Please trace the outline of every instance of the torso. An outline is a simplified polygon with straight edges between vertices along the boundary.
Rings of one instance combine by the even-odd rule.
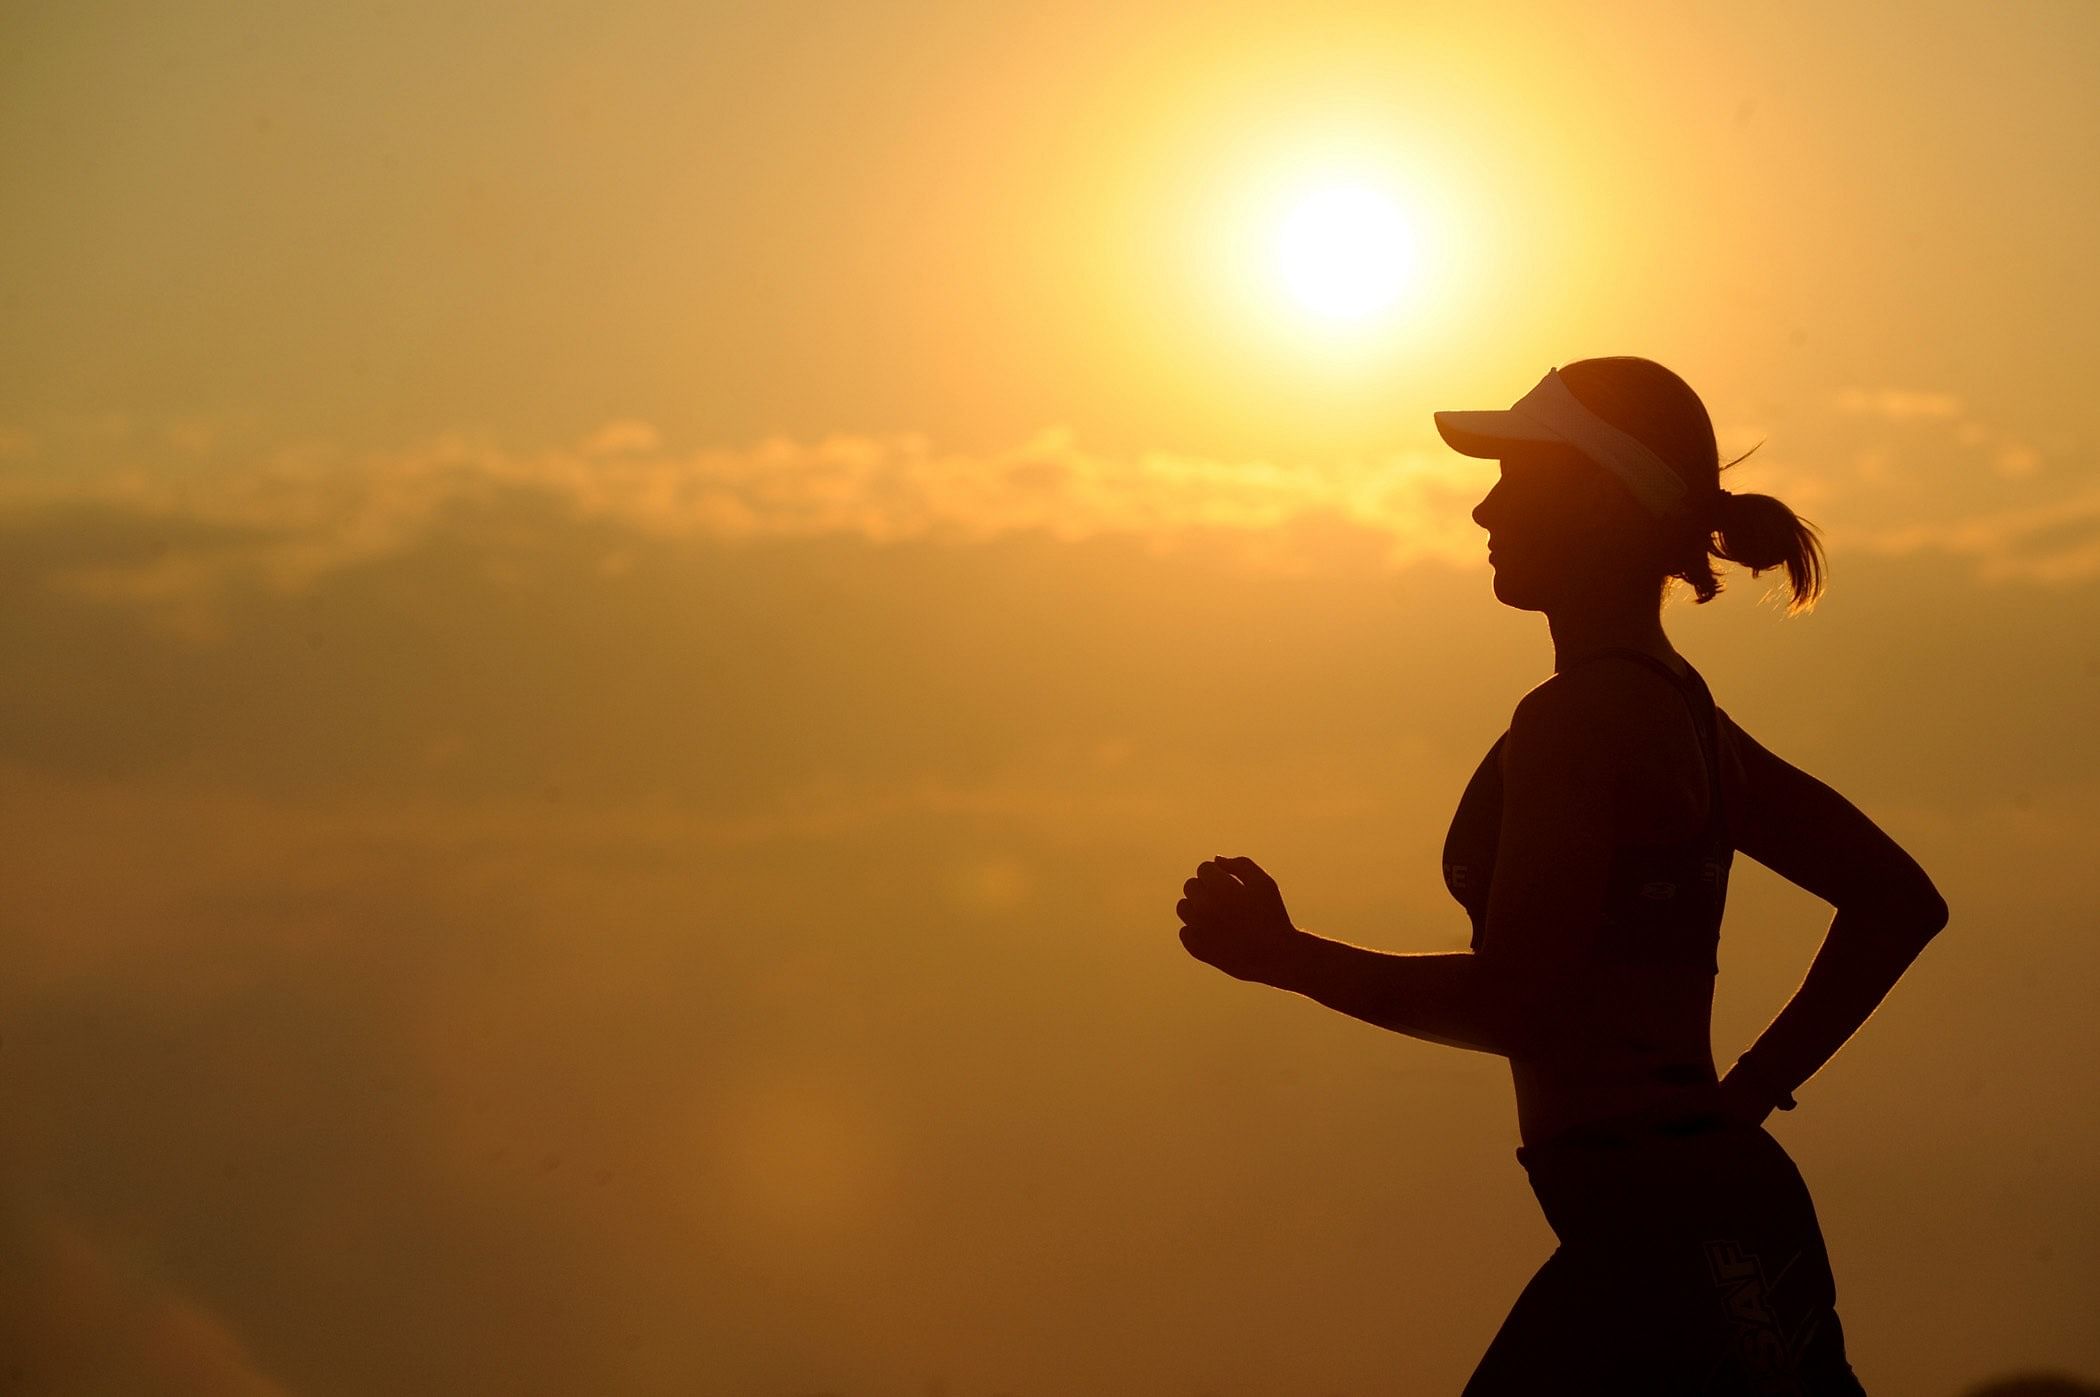
[[[1611,1122],[1658,1120],[1691,1113],[1706,1104],[1699,1094],[1718,1080],[1710,1043],[1713,976],[1643,967],[1637,972],[1618,971],[1610,987],[1598,986],[1598,1051],[1586,1060],[1560,1059],[1551,1064],[1510,1060],[1520,1138],[1526,1146],[1545,1142],[1574,1128]]]
[[[1712,708],[1702,682],[1680,660],[1665,683],[1659,657],[1598,665],[1584,678],[1623,691],[1625,712],[1639,713],[1654,739],[1637,744],[1613,802],[1618,890],[1606,907],[1599,960],[1569,993],[1587,1011],[1571,1047],[1551,1060],[1511,1060],[1521,1138],[1528,1145],[1544,1142],[1572,1128],[1629,1119],[1658,1119],[1695,1110],[1718,1077],[1710,1048],[1715,964],[1713,953],[1733,845],[1726,818],[1742,788],[1742,768],[1729,749],[1727,721]],[[1499,816],[1499,742],[1461,800],[1446,847],[1446,881],[1474,919],[1476,949],[1483,933],[1486,889],[1492,879],[1492,838]],[[1709,741],[1714,745],[1722,805],[1709,825]],[[1702,742],[1699,707],[1718,733]]]

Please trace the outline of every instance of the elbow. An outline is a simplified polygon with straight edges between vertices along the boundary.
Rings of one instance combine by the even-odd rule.
[[[1920,874],[1916,881],[1889,889],[1847,908],[1921,947],[1944,929],[1950,919],[1948,905],[1931,881]]]
[[[1903,914],[1913,925],[1921,942],[1928,941],[1948,924],[1949,910],[1946,902],[1929,878],[1920,871],[1916,885],[1902,901]]]

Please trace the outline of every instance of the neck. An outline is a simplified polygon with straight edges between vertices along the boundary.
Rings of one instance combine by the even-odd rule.
[[[1674,664],[1679,660],[1661,626],[1658,601],[1629,604],[1622,599],[1610,605],[1559,607],[1546,612],[1554,651],[1554,672],[1603,649],[1627,648],[1647,653]]]

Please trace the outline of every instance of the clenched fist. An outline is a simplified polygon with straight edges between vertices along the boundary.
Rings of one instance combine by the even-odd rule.
[[[1249,857],[1220,858],[1200,863],[1195,877],[1186,880],[1176,911],[1183,924],[1179,936],[1185,948],[1197,958],[1239,979],[1275,983],[1272,977],[1302,936],[1289,917],[1276,882]]]

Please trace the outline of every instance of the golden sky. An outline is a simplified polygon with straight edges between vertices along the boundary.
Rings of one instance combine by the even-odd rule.
[[[2084,5],[815,4],[79,4],[0,14],[0,817],[1,1342],[25,1391],[215,1393],[1278,1394],[1455,1391],[1552,1240],[1521,1175],[1503,1064],[1387,1034],[1192,962],[1174,936],[1180,881],[1214,853],[1260,859],[1304,927],[1396,951],[1466,943],[1437,855],[1465,777],[1552,660],[1542,618],[1496,605],[1472,508],[1494,472],[1439,445],[1430,412],[1510,403],[1550,366],[1605,353],[1658,358],[1704,394],[1738,489],[1775,493],[1824,528],[1833,590],[1791,620],[1740,570],[1712,606],[1673,601],[1665,624],[1738,723],[1866,808],[1933,873],[1954,919],[1867,1027],[1773,1124],[1818,1199],[1854,1364],[1871,1389],[1938,1396],[2020,1368],[2100,1375],[2100,1097],[2096,1097],[2100,812],[2100,277],[2100,10]],[[1723,936],[1715,1054],[1729,1063],[1798,983],[1830,910],[1744,859]],[[1406,233],[1408,260],[1349,273],[1316,211],[1363,197]]]

